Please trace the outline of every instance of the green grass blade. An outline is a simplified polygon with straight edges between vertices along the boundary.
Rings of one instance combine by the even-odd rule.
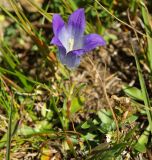
[[[152,115],[150,102],[148,93],[146,87],[144,79],[142,73],[138,59],[138,58],[134,51],[133,47],[132,47],[134,55],[137,68],[139,80],[141,88],[143,98],[145,106],[146,114],[147,112],[147,116],[149,123],[151,132],[152,134]]]
[[[11,71],[4,68],[0,67],[0,72],[4,74],[6,73],[17,77],[25,87],[26,89],[31,90],[32,89],[30,84],[27,82],[29,82],[40,85],[42,84],[29,78],[20,72],[15,70],[16,71]]]
[[[141,8],[142,16],[144,21],[146,34],[147,36],[148,47],[147,56],[149,64],[149,66],[152,73],[152,40],[151,36],[152,30],[150,23],[150,16],[148,12],[148,10],[145,5],[145,4],[141,2],[140,5],[141,3]]]
[[[17,3],[13,0],[9,0],[9,1],[13,8],[16,14],[16,16],[15,16],[8,11],[7,10],[6,8],[0,5],[0,8],[9,16],[20,26],[21,26],[22,29],[28,34],[38,47],[44,55],[48,55],[49,51],[49,49],[47,45],[40,39],[36,36],[35,32],[36,32],[34,28],[30,22],[28,20],[22,10],[18,7]],[[51,15],[49,20],[51,21],[52,20],[52,16]],[[52,67],[52,71],[54,69],[52,63],[51,62]],[[43,12],[45,12],[44,9]],[[47,16],[46,17],[48,20]],[[16,17],[17,15],[17,19]]]
[[[65,125],[62,117],[56,105],[56,103],[54,97],[52,97],[50,101],[51,101],[52,105],[52,109],[55,111],[58,116],[60,120],[61,126],[62,124],[63,129],[65,129]]]
[[[1,88],[0,93],[0,104],[2,104],[2,105],[5,109],[8,116],[8,127],[7,132],[6,147],[6,160],[10,160],[10,156],[11,142],[12,125],[12,115],[13,107],[12,109],[13,102],[12,104],[13,100],[12,97],[6,92],[6,88],[7,88],[4,84],[3,80],[1,78],[0,83]],[[5,135],[4,139],[6,137]]]
[[[16,56],[15,58],[15,56],[11,50],[10,48],[9,50],[9,48],[5,42],[0,40],[1,45],[0,50],[1,54],[2,53],[5,60],[11,68],[11,69],[15,69],[17,63],[18,65],[19,63],[19,62],[17,58]]]
[[[20,10],[17,4],[14,0],[9,0],[9,2],[14,10],[19,20],[24,27],[25,31],[28,33],[32,34],[32,30],[31,25],[28,20],[27,22],[27,19],[23,18],[23,12],[21,11]]]
[[[72,0],[68,0],[70,5],[72,6],[70,7],[74,10],[76,10],[78,7],[74,1]]]
[[[16,17],[14,17],[12,13],[7,10],[4,6],[0,5],[0,7],[2,10],[3,11],[11,18],[13,19],[11,20],[14,20],[17,24],[23,28],[23,27],[19,22]]]
[[[41,8],[35,3],[34,4],[33,0],[27,0],[27,1],[32,7],[36,8],[38,12],[42,14],[48,21],[52,21],[52,16],[46,12],[46,11]]]
[[[7,142],[6,155],[6,160],[10,160],[10,155],[11,141],[11,133],[12,125],[11,127],[12,123],[12,105],[11,103],[10,108],[9,118],[8,129],[7,138]]]

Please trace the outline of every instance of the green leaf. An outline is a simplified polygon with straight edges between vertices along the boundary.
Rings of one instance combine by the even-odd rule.
[[[90,124],[87,122],[86,122],[82,124],[81,127],[82,129],[86,129],[90,128]]]
[[[143,96],[141,90],[135,87],[131,87],[127,85],[123,86],[123,91],[129,96],[136,100],[140,100],[143,101]]]
[[[75,113],[81,109],[84,103],[84,99],[85,101],[84,97],[80,96],[82,97],[76,97],[72,99],[71,104],[71,113]]]
[[[22,125],[21,128],[18,129],[18,134],[20,135],[29,136],[44,133],[53,133],[51,130],[51,126],[48,122],[44,120],[45,121],[40,121],[35,125],[36,126],[32,128],[32,127],[26,125]]]
[[[105,111],[107,110],[103,109],[99,111],[98,110],[97,114],[101,121],[106,124],[110,124],[114,121],[113,120],[111,117],[111,112],[109,111]]]
[[[97,135],[91,133],[87,133],[87,135],[85,135],[85,138],[90,141],[94,141],[94,139]]]
[[[125,143],[118,143],[120,144],[116,144],[112,147],[109,147],[108,144],[102,144],[94,148],[91,153],[87,159],[88,160],[114,160],[121,154],[124,149],[125,149],[126,145]]]
[[[41,109],[41,113],[43,117],[45,117],[47,112],[46,105],[46,103],[44,103]]]
[[[137,144],[133,147],[138,151],[144,153],[146,152],[146,149],[145,145],[139,143],[135,143]]]
[[[148,139],[150,134],[150,125],[149,125],[139,138],[137,143],[135,144],[134,148],[138,151],[142,152],[142,153],[146,152],[146,144],[148,143]]]
[[[134,122],[138,119],[138,116],[134,115],[133,115],[126,119],[126,122],[129,122],[130,124]]]

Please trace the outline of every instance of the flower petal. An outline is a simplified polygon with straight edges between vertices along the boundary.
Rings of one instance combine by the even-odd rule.
[[[72,69],[73,68],[74,68],[80,64],[80,57],[77,53],[77,51],[72,51],[66,54],[66,52],[65,48],[61,47],[59,47],[59,50],[58,57],[62,64],[66,65],[67,67]]]
[[[66,49],[66,52],[69,52],[70,50],[69,44],[69,40],[72,39],[72,36],[69,31],[68,31],[66,26],[63,26],[61,30],[59,35],[58,36],[58,37],[60,41]]]
[[[55,36],[54,36],[51,41],[50,43],[55,45],[63,47],[61,46],[63,46],[59,39]]]
[[[86,52],[90,51],[98,46],[102,46],[106,44],[104,40],[100,35],[96,34],[91,34],[84,36],[84,41],[83,48]]]
[[[76,35],[78,37],[83,35],[85,26],[85,18],[84,9],[82,8],[80,9],[79,9],[72,13],[70,17],[69,16],[68,25],[68,30],[72,32],[72,34],[75,38]]]
[[[59,33],[58,38],[62,44],[66,49],[66,51],[67,53],[73,50],[77,50],[82,48],[83,46],[83,36],[79,37],[76,36],[75,38],[70,31],[66,26],[63,26]]]
[[[53,31],[56,37],[57,36],[58,36],[59,33],[61,29],[64,25],[64,21],[63,20],[59,14],[54,14],[53,17],[52,21],[53,27]]]
[[[68,54],[72,52],[74,54],[78,56],[82,56],[85,52],[85,50],[83,49],[78,49],[76,50],[70,51],[70,52],[66,54]]]

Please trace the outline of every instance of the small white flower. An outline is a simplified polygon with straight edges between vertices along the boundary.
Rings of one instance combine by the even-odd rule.
[[[106,134],[106,139],[107,143],[109,143],[113,140],[111,140],[112,136],[111,134]]]

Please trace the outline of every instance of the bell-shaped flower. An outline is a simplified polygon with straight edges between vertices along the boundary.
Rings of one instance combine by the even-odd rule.
[[[96,34],[94,34],[84,35],[85,23],[85,18],[84,9],[81,8],[72,13],[70,16],[67,24],[65,23],[59,14],[55,14],[54,13],[52,22],[53,24],[53,28],[54,36],[51,42],[51,44],[58,46],[58,57],[61,62],[69,68],[73,68],[79,65],[81,56],[87,52],[91,51],[93,49],[98,46],[102,46],[105,45],[105,41],[104,40],[100,35]]]

